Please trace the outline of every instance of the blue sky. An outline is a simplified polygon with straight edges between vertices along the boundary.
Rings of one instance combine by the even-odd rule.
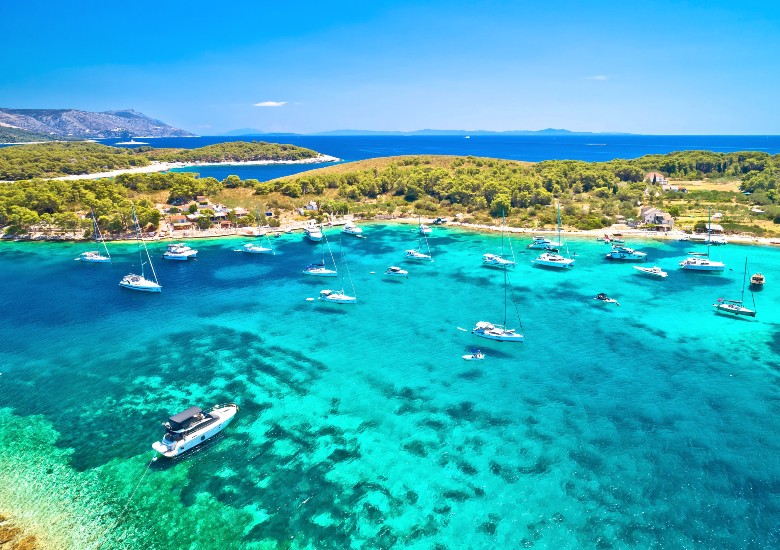
[[[780,3],[705,1],[673,2],[499,1],[295,2],[57,2],[0,0],[2,27],[16,30],[0,51],[0,106],[20,108],[135,109],[204,136],[239,128],[302,133],[339,129],[397,130],[436,129],[532,130],[552,127],[583,131],[613,131],[656,134],[780,134]],[[282,105],[256,106],[270,101]]]

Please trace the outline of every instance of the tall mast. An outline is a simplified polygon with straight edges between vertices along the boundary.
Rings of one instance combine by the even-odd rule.
[[[558,245],[561,246],[561,222],[560,209],[560,205],[558,202],[557,207],[557,215],[558,235]]]
[[[506,266],[503,271],[504,273],[504,316],[503,325],[506,330],[507,323],[507,271]]]
[[[134,204],[131,203],[131,208],[134,225],[138,247],[139,256],[139,260],[141,264],[141,276],[145,278],[144,275],[144,265],[143,256],[141,252],[141,243],[140,230],[136,214],[134,208]]]
[[[96,217],[93,209],[91,207],[91,211],[93,220],[93,230],[96,242],[97,244],[98,240],[103,246],[107,256],[110,261],[110,254],[100,232],[96,219]]]
[[[709,259],[710,255],[711,237],[711,207],[708,207],[708,212],[707,235],[707,258]]]
[[[747,269],[747,264],[748,260],[746,256],[744,271],[743,274],[743,282],[741,294],[741,303],[744,304],[744,297],[745,285]]]

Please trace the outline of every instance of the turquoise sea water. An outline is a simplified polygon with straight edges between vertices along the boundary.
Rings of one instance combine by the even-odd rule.
[[[86,244],[0,243],[0,335],[0,512],[10,512],[64,548],[627,548],[776,548],[780,542],[780,315],[780,250],[732,244],[712,250],[731,268],[722,274],[685,273],[676,268],[691,243],[629,241],[671,274],[665,281],[642,277],[628,265],[605,262],[606,244],[572,239],[577,265],[567,273],[532,268],[525,238],[512,238],[519,267],[510,275],[526,339],[524,344],[492,344],[459,330],[483,319],[500,323],[503,311],[502,273],[481,266],[481,253],[499,251],[500,237],[437,227],[431,240],[435,264],[404,263],[403,250],[417,243],[410,227],[365,225],[366,239],[342,239],[359,301],[354,307],[304,301],[323,288],[338,288],[337,279],[305,278],[300,269],[319,257],[319,248],[297,234],[275,239],[276,257],[232,253],[239,240],[191,241],[201,251],[195,262],[162,262],[163,244],[150,244],[164,292],[155,296],[119,289],[118,280],[138,263],[134,245],[110,245],[115,265],[85,265],[72,261]],[[180,460],[151,462],[151,443],[162,435],[161,421],[193,404],[207,406],[232,400],[241,406],[238,417],[222,435]],[[756,294],[757,319],[744,321],[715,314],[711,305],[718,297],[738,298],[744,258],[768,277],[767,288]],[[394,263],[410,270],[409,280],[386,280],[381,272]],[[475,346],[487,353],[484,362],[467,362],[460,358]],[[619,299],[621,306],[604,306],[591,299],[599,291]]]

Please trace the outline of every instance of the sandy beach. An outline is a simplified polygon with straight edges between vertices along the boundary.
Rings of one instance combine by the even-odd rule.
[[[187,240],[192,239],[210,239],[243,237],[249,239],[270,235],[275,236],[285,233],[303,231],[304,227],[310,224],[311,220],[297,220],[284,223],[278,227],[269,227],[261,228],[258,234],[252,234],[256,227],[211,228],[204,230],[195,229],[174,231],[165,229],[153,235],[143,236],[147,242]],[[622,225],[617,225],[607,228],[588,230],[561,230],[561,235],[575,239],[597,239],[609,235],[614,237],[620,235],[623,240],[635,239],[650,240],[688,240],[693,244],[702,243],[705,237],[703,234],[693,235],[678,231],[661,232],[632,229]],[[332,219],[325,227],[335,227],[342,226],[349,220],[359,224],[384,223],[415,226],[419,223],[416,218],[386,217],[363,220],[350,217]],[[436,236],[437,228],[455,227],[474,232],[491,233],[501,232],[503,228],[499,225],[478,224],[450,221],[444,225],[438,226],[433,225],[432,237]],[[780,238],[757,237],[745,234],[731,234],[725,236],[729,243],[771,246],[780,246]],[[32,233],[17,240],[77,242],[89,240],[79,234],[67,233],[53,236],[39,233]],[[557,235],[557,229],[503,227],[505,233],[530,239],[533,235]],[[120,236],[104,235],[105,240],[111,242],[132,242],[135,236],[128,234]],[[432,220],[422,220],[427,224],[432,225]]]
[[[50,179],[56,180],[69,181],[91,179],[111,178],[123,174],[136,174],[164,172],[176,168],[207,166],[232,166],[255,165],[286,164],[313,164],[331,162],[337,162],[342,159],[328,155],[320,155],[316,157],[298,160],[282,160],[278,161],[272,160],[233,162],[197,162],[193,163],[175,162],[153,162],[149,165],[141,167],[120,169],[97,173],[74,175],[57,177]]]

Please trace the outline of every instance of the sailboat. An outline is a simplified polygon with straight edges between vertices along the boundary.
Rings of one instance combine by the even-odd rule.
[[[747,259],[746,257],[743,275],[743,282],[740,300],[728,300],[721,298],[712,306],[716,308],[716,312],[729,314],[737,316],[741,316],[756,317],[756,311],[745,307],[744,304],[744,297],[747,274]],[[755,301],[753,299],[754,305],[755,309]]]
[[[694,257],[689,257],[679,263],[679,266],[683,269],[695,271],[724,271],[725,267],[724,263],[716,261],[710,260],[710,250],[711,242],[710,235],[711,231],[710,220],[710,215],[711,209],[708,209],[708,220],[707,229],[708,237],[706,242],[707,246],[707,250],[706,257],[702,257],[698,256]]]
[[[425,236],[430,235],[432,231],[430,227],[426,224],[422,224],[421,219],[421,215],[418,215],[418,233],[421,235]]]
[[[272,247],[267,231],[262,233],[265,237],[268,246],[267,247],[251,243],[244,243],[241,248],[240,248],[235,251],[256,254],[268,254],[275,255],[275,252]],[[260,236],[260,225],[259,211],[256,209],[257,226],[255,230],[255,236]]]
[[[414,249],[405,250],[405,258],[409,260],[428,261],[433,262],[433,260],[426,234],[420,230],[418,230],[418,246]],[[424,239],[425,245],[424,249],[422,245]]]
[[[91,263],[111,263],[112,261],[105,242],[100,232],[93,209],[91,209],[94,236],[96,243],[102,244],[105,251],[105,255],[101,254],[99,250],[95,251],[87,251],[80,254],[76,260],[79,261]]]
[[[341,276],[341,282],[342,286],[341,290],[335,290],[325,289],[320,291],[319,300],[326,302],[340,304],[356,304],[357,300],[355,289],[347,264],[345,254],[342,247],[341,253],[343,266]],[[345,273],[349,277],[352,295],[346,294],[344,281]]]
[[[338,274],[336,270],[335,260],[332,253],[327,237],[323,231],[324,240],[321,241],[322,259],[320,263],[310,264],[303,270],[303,274],[315,276],[336,277]],[[334,269],[327,268],[325,262],[325,249],[326,245],[334,267]]]
[[[561,255],[549,251],[541,254],[539,257],[532,261],[532,264],[543,267],[548,267],[560,269],[570,268],[574,266],[575,260],[571,258],[567,258]],[[561,243],[561,224],[560,205],[558,205],[557,210],[558,239],[558,243]]]
[[[504,313],[503,324],[495,324],[485,321],[478,321],[472,330],[472,334],[486,339],[504,342],[522,342],[525,337],[521,334],[517,333],[515,329],[506,328],[507,320],[508,292],[508,277],[507,270],[504,268]]]
[[[141,261],[141,275],[129,274],[122,278],[119,285],[125,288],[132,290],[151,292],[161,292],[161,286],[158,281],[147,247],[140,233],[140,229],[134,208],[132,205],[132,215],[135,228],[136,236],[138,243],[139,257]],[[154,280],[147,279],[144,268],[147,262],[151,270],[152,276]],[[144,261],[144,253],[146,257],[146,261]]]
[[[503,257],[504,251],[504,235],[505,219],[502,212],[501,241],[501,254],[499,255],[487,253],[483,255],[483,266],[490,267],[496,267],[504,269],[515,266],[514,255],[512,250],[512,260]],[[510,251],[511,247],[511,240],[510,243]]]

